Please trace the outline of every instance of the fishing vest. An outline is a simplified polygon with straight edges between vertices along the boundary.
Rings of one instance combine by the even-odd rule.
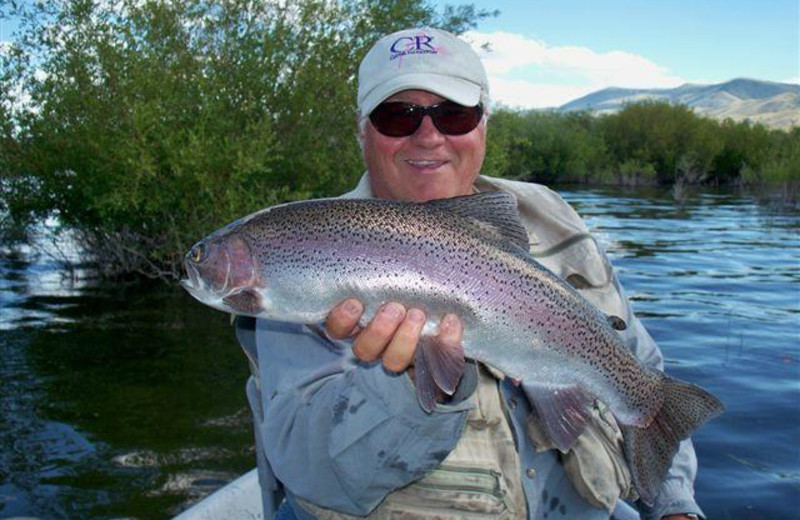
[[[472,397],[474,406],[468,415],[463,433],[456,447],[440,465],[421,479],[391,493],[367,516],[354,516],[322,508],[296,497],[298,505],[319,520],[419,520],[426,519],[447,520],[476,519],[516,520],[527,517],[526,502],[520,479],[520,463],[512,433],[500,397],[497,380],[485,367],[479,364],[477,388]]]

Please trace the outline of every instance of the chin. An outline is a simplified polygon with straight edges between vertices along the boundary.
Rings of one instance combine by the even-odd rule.
[[[409,194],[409,199],[418,202],[423,202],[431,200],[454,197],[455,193],[451,187],[442,187],[430,186],[415,190]]]

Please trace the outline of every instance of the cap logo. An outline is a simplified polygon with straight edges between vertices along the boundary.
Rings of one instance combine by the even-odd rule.
[[[406,55],[427,54],[439,54],[439,49],[430,44],[434,37],[425,34],[421,34],[413,37],[406,36],[398,38],[390,47],[390,61]]]

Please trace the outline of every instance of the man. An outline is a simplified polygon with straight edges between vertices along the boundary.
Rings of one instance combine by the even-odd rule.
[[[564,455],[548,447],[530,401],[535,402],[535,380],[521,385],[484,366],[470,363],[454,395],[438,401],[431,414],[419,407],[414,390],[414,354],[425,318],[423,311],[389,301],[363,329],[358,326],[364,306],[349,299],[332,310],[323,330],[262,320],[238,319],[237,333],[254,367],[247,393],[254,413],[260,478],[266,518],[294,518],[536,518],[604,519],[633,512],[618,499],[631,497],[630,476],[619,448],[619,431],[612,417],[599,410],[575,447]],[[367,170],[356,189],[344,197],[372,197],[420,202],[492,190],[506,190],[516,195],[534,255],[608,315],[623,317],[628,329],[620,332],[626,344],[645,364],[661,369],[664,363],[658,349],[635,316],[606,259],[575,212],[555,193],[541,186],[479,176],[485,150],[489,99],[487,78],[480,60],[467,44],[445,31],[426,28],[401,31],[380,39],[363,60],[359,72],[359,137]],[[652,508],[643,506],[643,518],[685,519],[702,513],[692,497],[696,462],[690,441],[684,442]],[[446,342],[460,342],[461,324],[457,316],[443,316],[438,334]]]

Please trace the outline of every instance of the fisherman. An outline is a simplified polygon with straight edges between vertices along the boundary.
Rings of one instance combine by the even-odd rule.
[[[266,519],[425,519],[605,519],[612,518],[687,519],[703,515],[692,494],[697,461],[690,440],[684,441],[652,506],[637,502],[621,449],[621,434],[612,416],[598,403],[588,426],[572,449],[563,454],[550,446],[535,408],[535,381],[520,384],[487,366],[470,362],[453,396],[440,396],[431,414],[422,409],[414,392],[414,354],[426,317],[423,311],[388,301],[364,328],[359,327],[363,305],[352,298],[332,309],[324,329],[249,318],[237,318],[237,335],[250,359],[253,376],[246,387],[254,418],[260,484]],[[490,106],[489,85],[482,63],[470,46],[450,33],[429,27],[396,32],[378,40],[360,64],[358,80],[358,135],[367,171],[346,198],[379,198],[419,202],[496,190],[515,194],[534,257],[564,279],[607,315],[621,318],[619,329],[626,346],[645,364],[662,371],[664,357],[635,315],[606,257],[578,215],[560,196],[543,186],[481,176]],[[461,323],[456,315],[443,316],[438,333],[443,341],[460,343]],[[637,504],[639,514],[622,500]]]

